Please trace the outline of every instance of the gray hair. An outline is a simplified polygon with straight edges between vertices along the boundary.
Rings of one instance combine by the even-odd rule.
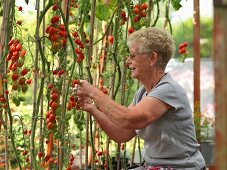
[[[136,31],[130,35],[129,36],[127,40],[127,44],[130,49],[132,43],[137,42],[141,42],[139,43],[138,44],[138,53],[144,53],[157,52],[158,56],[158,60],[157,62],[158,66],[164,70],[169,61],[173,56],[175,52],[175,46],[174,41],[172,35],[165,30],[154,27],[150,27],[142,29]]]

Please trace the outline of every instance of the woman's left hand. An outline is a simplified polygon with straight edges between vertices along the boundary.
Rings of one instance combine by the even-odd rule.
[[[80,109],[85,111],[90,112],[95,106],[94,107],[93,102],[90,98],[86,97],[79,97],[78,96],[77,101],[80,106]]]

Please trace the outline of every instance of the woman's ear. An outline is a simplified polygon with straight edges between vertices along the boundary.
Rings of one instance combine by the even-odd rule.
[[[157,52],[152,52],[150,56],[150,65],[155,65],[156,64],[158,59],[158,55]]]

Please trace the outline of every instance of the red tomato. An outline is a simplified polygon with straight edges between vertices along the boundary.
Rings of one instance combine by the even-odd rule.
[[[51,123],[55,122],[56,118],[57,117],[53,114],[50,114],[49,118],[49,122],[53,122]],[[48,122],[48,124],[49,124],[49,123]]]
[[[26,54],[26,50],[22,49],[24,50],[21,50],[20,55],[20,57],[24,57]]]
[[[42,158],[43,157],[43,153],[41,152],[40,152],[36,155],[38,155],[38,158]]]
[[[31,84],[32,80],[31,79],[27,79],[26,82],[26,84],[29,84],[27,85]]]
[[[108,38],[108,42],[111,44],[113,44],[114,40],[114,36],[113,35],[109,35]]]
[[[48,89],[52,89],[54,86],[53,84],[48,84]]]
[[[139,14],[140,12],[139,8],[135,7],[133,9],[133,13],[135,14]]]
[[[79,38],[76,38],[74,42],[78,45],[81,45],[82,43]]]
[[[55,11],[58,9],[58,5],[56,3],[54,6],[53,4],[52,10]]]
[[[19,6],[18,9],[20,11],[24,10],[23,9],[22,6]]]
[[[15,72],[11,75],[12,80],[15,81],[19,78],[19,74]]]
[[[81,54],[81,52],[79,48],[75,48],[75,50],[74,50],[76,54]]]
[[[24,150],[26,151],[23,151],[22,155],[25,156],[28,154],[28,150]]]
[[[78,31],[77,33],[76,31],[72,33],[73,37],[76,37],[74,38],[78,37]]]
[[[146,10],[148,8],[148,4],[144,2],[143,4],[142,2],[141,8],[142,10]]]
[[[123,9],[121,12],[121,18],[125,18],[126,17],[126,13]]]
[[[28,69],[25,68],[21,70],[20,74],[23,76],[27,74],[28,73]]]
[[[58,106],[58,103],[54,102],[51,104],[51,108],[54,112],[57,108]]]
[[[53,128],[53,123],[51,122],[49,122],[47,126],[48,130],[54,129]]]
[[[8,43],[9,47],[10,46],[14,43],[14,39],[11,39]]]
[[[134,28],[133,27],[129,27],[128,30],[129,34],[133,33],[134,32]]]
[[[22,21],[21,20],[17,20],[16,22],[18,25],[22,25]]]
[[[22,48],[22,46],[19,42],[16,47],[16,50],[20,51]]]
[[[57,101],[59,99],[59,95],[57,93],[53,93],[51,96],[51,98],[53,101]]]

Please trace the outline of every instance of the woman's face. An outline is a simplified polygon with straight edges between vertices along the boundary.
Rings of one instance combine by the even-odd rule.
[[[127,66],[128,64],[130,71],[131,69],[131,74],[132,78],[134,78],[142,82],[143,82],[143,80],[148,78],[150,74],[150,59],[149,55],[151,55],[151,53],[143,53],[143,51],[142,50],[139,54],[139,48],[138,50],[139,43],[135,43],[137,42],[133,43],[129,49],[130,54],[127,60],[126,59]]]

